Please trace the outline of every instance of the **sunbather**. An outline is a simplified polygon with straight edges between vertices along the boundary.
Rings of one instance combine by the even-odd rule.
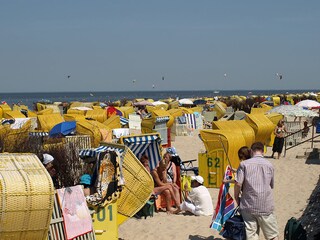
[[[163,177],[163,182],[172,183],[174,187],[175,187],[179,189],[181,188],[177,185],[177,177],[176,168],[175,164],[171,161],[172,157],[170,153],[166,152],[163,157],[163,162],[164,160],[166,170],[165,173],[166,177]]]
[[[162,194],[163,193],[165,195],[167,212],[172,213],[177,209],[173,208],[172,209],[171,203],[173,199],[175,204],[177,206],[181,205],[180,204],[180,199],[179,190],[172,185],[172,183],[166,183],[162,182],[160,177],[159,176],[158,172],[162,172],[160,171],[163,167],[162,163],[156,168],[151,171],[150,172],[149,158],[145,155],[143,155],[140,160],[144,167],[149,171],[153,178],[155,185],[154,189],[153,190],[153,194],[158,195]],[[165,167],[164,170],[165,172]]]

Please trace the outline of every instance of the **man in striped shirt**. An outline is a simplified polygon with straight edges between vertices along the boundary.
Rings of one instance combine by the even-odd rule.
[[[278,231],[277,222],[273,212],[274,210],[274,203],[272,191],[274,184],[274,169],[271,163],[263,157],[264,146],[260,141],[252,144],[251,148],[252,154],[252,158],[241,162],[236,174],[236,183],[234,189],[235,200],[240,207],[240,211],[245,223],[247,239],[252,240],[259,239],[259,230],[261,229],[266,239],[270,240],[272,239],[277,240],[279,232]],[[239,197],[241,192],[241,198]]]

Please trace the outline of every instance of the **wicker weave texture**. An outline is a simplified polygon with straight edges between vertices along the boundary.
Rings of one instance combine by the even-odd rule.
[[[47,171],[35,154],[0,154],[0,240],[4,239],[27,240],[46,239],[54,202],[54,189],[51,178]]]
[[[135,214],[143,207],[150,197],[153,190],[154,184],[153,180],[151,176],[140,162],[132,152],[130,149],[126,148],[123,164],[123,174],[125,181],[125,185],[117,202],[118,204],[118,212],[126,216],[131,217]]]

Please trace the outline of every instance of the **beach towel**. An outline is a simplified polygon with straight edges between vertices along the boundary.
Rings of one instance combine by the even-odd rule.
[[[210,228],[214,229],[220,232],[226,220],[230,218],[235,209],[235,205],[233,199],[229,193],[229,189],[230,185],[229,183],[222,183],[220,187],[218,198],[218,199]],[[224,177],[226,178],[224,179],[230,179],[232,178],[232,174],[231,167],[227,166]]]
[[[85,199],[83,191],[80,185],[71,187],[59,189],[57,189],[58,198],[62,212],[65,227],[66,237],[68,240],[92,231],[92,219]]]

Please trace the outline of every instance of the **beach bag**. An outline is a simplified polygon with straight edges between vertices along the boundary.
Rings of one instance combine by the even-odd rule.
[[[245,224],[241,215],[239,214],[238,209],[239,208],[236,208],[232,216],[225,222],[222,232],[222,236],[225,238],[232,240],[244,240],[246,239]]]
[[[137,212],[135,216],[140,219],[140,218],[144,217],[146,219],[148,216],[153,217],[153,215],[155,207],[155,200],[156,199],[152,198],[150,199],[146,202],[146,204],[138,211],[140,212]]]
[[[284,236],[284,240],[306,240],[307,238],[306,230],[303,228],[300,221],[293,217],[288,220],[286,225],[285,228]]]

